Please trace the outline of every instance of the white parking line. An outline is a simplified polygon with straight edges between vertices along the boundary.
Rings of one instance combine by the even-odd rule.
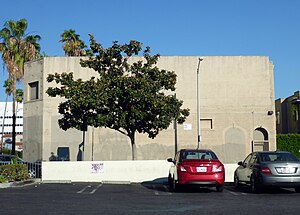
[[[85,192],[89,194],[93,194],[104,184],[101,184],[103,183],[99,184],[96,188],[89,192]],[[85,187],[84,188],[77,192],[77,193],[81,194],[79,193],[84,193],[87,189],[92,187],[93,186],[89,185]]]
[[[230,191],[228,192],[233,195],[238,196],[240,194]]]
[[[103,184],[102,183],[98,185],[95,189],[90,192],[90,194],[92,194],[96,192]]]
[[[82,193],[89,187],[91,186],[89,185],[85,187],[81,190],[76,193]]]
[[[239,192],[227,191],[231,194],[237,196],[243,195],[247,195],[247,193]]]

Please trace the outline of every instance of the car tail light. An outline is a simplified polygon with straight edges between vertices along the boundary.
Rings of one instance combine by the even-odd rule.
[[[261,167],[260,173],[261,172],[263,174],[269,175],[273,175],[272,174],[271,170],[267,167]]]
[[[188,171],[183,167],[185,166],[180,166],[182,165],[178,166],[179,171],[184,172]]]
[[[212,170],[212,172],[222,172],[224,169],[222,165],[221,166],[215,165],[213,165]]]

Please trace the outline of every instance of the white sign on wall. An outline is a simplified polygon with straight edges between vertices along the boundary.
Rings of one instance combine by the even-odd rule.
[[[192,124],[183,124],[184,131],[185,130],[192,130]]]
[[[95,164],[91,164],[91,173],[104,173],[104,164],[102,163],[93,163]]]

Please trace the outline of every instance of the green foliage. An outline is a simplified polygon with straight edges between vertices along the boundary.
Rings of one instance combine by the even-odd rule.
[[[16,92],[15,96],[16,94],[16,101],[20,103],[23,101],[23,94],[24,94],[22,89],[17,89]]]
[[[8,95],[12,94],[13,107],[12,109],[14,114],[16,114],[16,102],[20,101],[24,98],[16,88],[17,82],[22,80],[24,76],[24,66],[25,62],[32,60],[37,59],[41,57],[40,52],[40,46],[37,42],[42,38],[38,35],[28,35],[26,32],[28,24],[26,19],[21,19],[17,21],[11,20],[4,22],[4,28],[0,30],[0,52],[2,60],[8,72],[9,82],[6,82],[4,87],[7,94]],[[15,135],[14,131],[16,126],[14,122],[13,127],[13,137],[12,142],[13,154],[15,154]],[[15,120],[12,121],[15,122]]]
[[[13,82],[10,78],[6,80],[3,86],[5,89],[6,94],[10,96],[12,93]]]
[[[93,36],[90,34],[90,46],[94,55],[87,60],[81,60],[81,66],[91,68],[100,73],[98,78],[93,77],[89,80],[83,81],[80,79],[74,81],[72,73],[52,74],[47,77],[47,82],[56,82],[61,87],[51,87],[47,89],[47,95],[54,97],[58,96],[66,98],[65,102],[60,103],[58,112],[64,116],[59,121],[59,126],[63,129],[76,128],[83,131],[87,126],[111,128],[121,133],[126,135],[130,138],[132,146],[135,146],[135,133],[147,133],[149,138],[155,138],[161,130],[167,129],[173,120],[177,119],[178,123],[183,123],[189,114],[189,109],[181,109],[183,102],[170,93],[175,91],[176,77],[175,72],[159,69],[156,65],[159,58],[159,54],[151,56],[149,46],[143,50],[143,59],[128,64],[128,59],[134,55],[138,55],[142,49],[142,43],[133,40],[123,45],[113,41],[113,46],[106,49],[96,42]]]
[[[21,19],[17,21],[11,20],[5,22],[4,27],[0,32],[0,51],[2,59],[9,73],[9,76],[13,82],[13,88],[15,88],[15,81],[18,81],[22,79],[24,74],[24,63],[31,60],[35,59],[40,58],[40,46],[37,42],[42,38],[38,35],[29,35],[25,33],[27,29],[28,24],[26,19]]]
[[[2,151],[3,154],[10,154],[8,155],[12,154],[12,150],[5,148],[3,148]],[[19,151],[16,151],[16,156],[18,156],[20,158],[24,157],[23,156],[22,157],[23,153]]]
[[[27,166],[26,164],[10,164],[8,165],[1,165],[0,168],[0,175],[9,182],[17,181],[21,181],[26,180],[29,178]]]
[[[4,176],[0,174],[0,183],[6,183],[8,181]]]
[[[288,151],[295,155],[296,156],[300,159],[300,134],[277,134],[277,149],[281,151]]]
[[[75,30],[71,29],[67,30],[66,30],[60,35],[61,39],[62,40],[58,41],[64,43],[62,47],[65,52],[65,55],[68,56],[92,56],[92,54],[91,50],[86,49],[87,47],[84,42],[80,39],[80,35],[75,33]]]
[[[8,78],[5,82],[3,86],[5,89],[6,94],[9,96],[12,94],[13,90],[13,80],[10,78]],[[24,94],[22,89],[16,89],[15,94],[16,101],[20,103],[24,100],[23,99]]]

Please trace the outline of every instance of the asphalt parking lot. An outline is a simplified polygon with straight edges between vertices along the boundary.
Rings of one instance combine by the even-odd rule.
[[[215,189],[204,188],[192,189],[186,189],[178,193],[172,192],[167,185],[150,183],[116,185],[112,184],[92,183],[47,184],[38,184],[30,184],[19,187],[15,187],[0,189],[1,207],[0,214],[103,214],[107,215],[124,214],[212,214],[273,214],[299,214],[300,210],[300,203],[299,205],[300,194],[295,192],[291,189],[267,190],[261,194],[252,194],[247,187],[236,189],[232,185],[227,185],[222,193],[215,192]]]

